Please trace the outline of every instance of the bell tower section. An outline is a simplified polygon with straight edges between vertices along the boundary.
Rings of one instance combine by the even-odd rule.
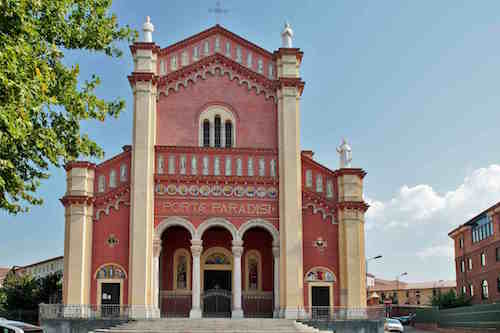
[[[158,48],[152,40],[153,25],[149,22],[149,16],[143,26],[144,36],[143,41],[134,43],[131,47],[134,63],[134,72],[128,77],[134,95],[133,138],[131,164],[131,196],[129,264],[129,303],[132,307],[131,317],[147,318],[159,316],[159,310],[153,294],[153,270],[154,178],[154,150],[156,134],[156,120],[157,68],[156,63]]]
[[[303,54],[298,48],[292,48],[292,40],[293,32],[287,23],[282,34],[283,47],[274,53],[277,61],[278,100],[279,172],[279,179],[280,243],[281,252],[280,257],[280,297],[281,315],[287,318],[296,318],[298,310],[303,308],[303,248],[302,225],[302,201],[300,131],[300,98],[305,83],[300,78],[299,69]]]

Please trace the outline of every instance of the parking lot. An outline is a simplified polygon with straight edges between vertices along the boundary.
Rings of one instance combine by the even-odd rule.
[[[403,332],[408,333],[439,333],[435,331],[421,330],[415,328],[410,326],[406,326],[404,327],[405,331]]]

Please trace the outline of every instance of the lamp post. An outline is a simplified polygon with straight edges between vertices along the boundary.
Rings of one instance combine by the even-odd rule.
[[[382,255],[377,255],[372,257],[366,258],[365,263],[365,273],[366,277],[368,273],[368,265],[369,261],[379,259],[383,257]],[[367,283],[367,297],[369,297],[369,286]]]
[[[398,297],[399,289],[399,281],[400,277],[402,277],[408,275],[407,271],[402,273],[396,276],[397,287],[396,290],[397,303],[399,306],[399,295]]]

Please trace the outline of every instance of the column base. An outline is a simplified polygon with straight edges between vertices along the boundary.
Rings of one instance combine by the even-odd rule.
[[[189,318],[195,319],[199,319],[202,318],[202,313],[200,308],[197,309],[193,308],[190,311]]]
[[[244,315],[242,309],[235,309],[233,310],[232,311],[232,319],[240,319],[244,318]]]
[[[150,305],[133,305],[129,306],[129,318],[134,319],[148,319],[159,318],[160,316],[160,310],[154,306]]]
[[[306,314],[307,315],[304,310],[305,309],[299,308],[285,308],[283,309],[282,310],[282,316],[286,319],[301,319],[306,318]]]
[[[274,309],[273,314],[273,318],[280,318],[281,316],[281,312],[279,308],[275,308],[277,309]]]

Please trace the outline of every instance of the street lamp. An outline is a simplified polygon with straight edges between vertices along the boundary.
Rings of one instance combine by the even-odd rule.
[[[404,272],[402,273],[397,276],[396,277],[397,285],[396,292],[397,302],[399,306],[399,299],[398,295],[399,291],[399,281],[400,277],[402,277],[408,275],[408,273],[406,272]]]
[[[369,261],[379,259],[383,257],[382,255],[375,255],[377,256],[370,257],[365,260],[365,274],[367,278],[368,270],[368,265]],[[369,287],[367,284],[367,295],[369,292]]]

